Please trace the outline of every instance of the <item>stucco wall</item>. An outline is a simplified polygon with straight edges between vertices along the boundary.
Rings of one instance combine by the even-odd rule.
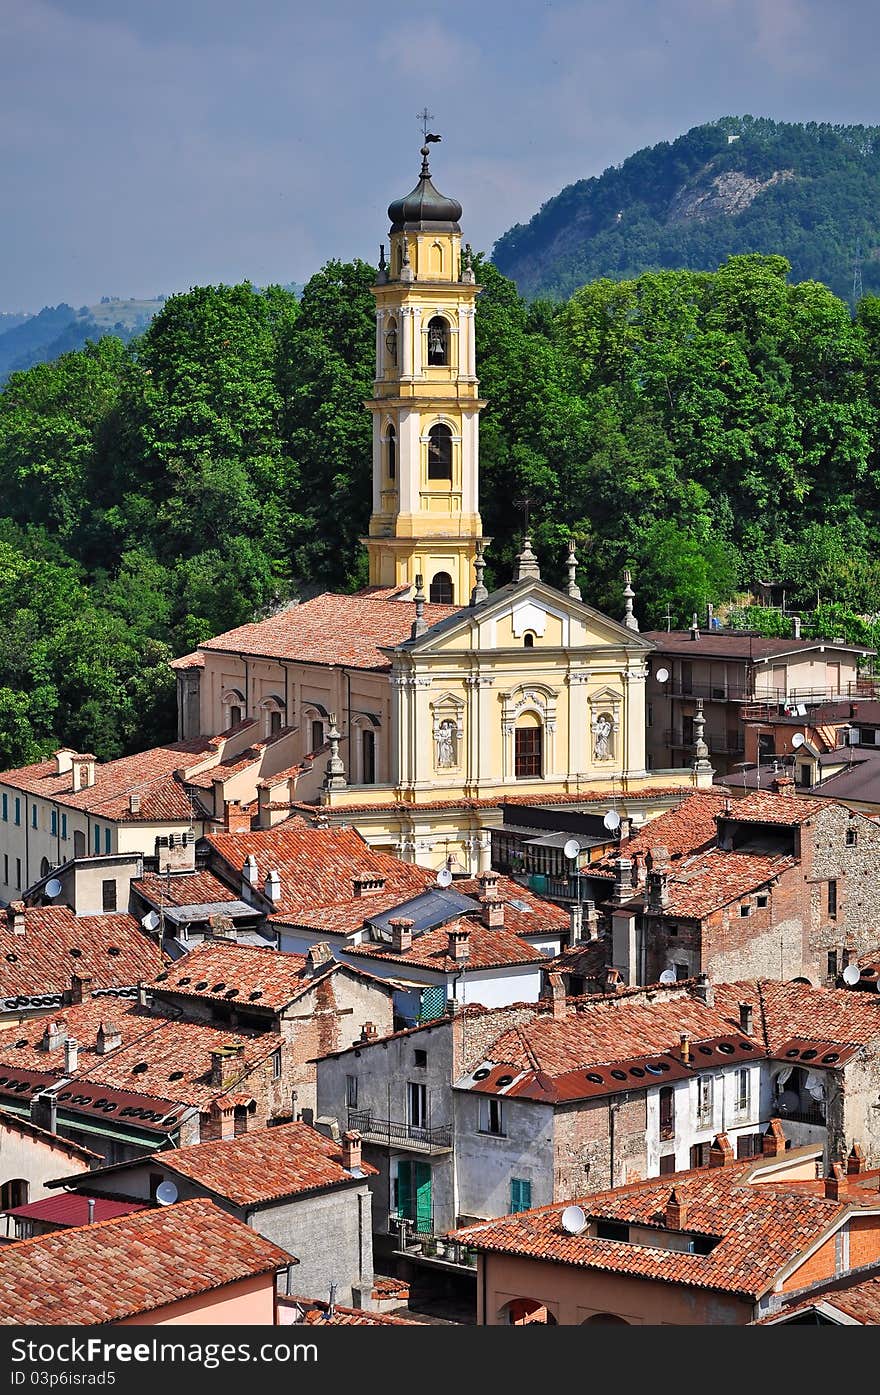
[[[162,1306],[149,1312],[129,1317],[111,1325],[185,1325],[248,1326],[254,1325],[273,1326],[275,1319],[275,1277],[273,1272],[239,1281],[191,1298]]]

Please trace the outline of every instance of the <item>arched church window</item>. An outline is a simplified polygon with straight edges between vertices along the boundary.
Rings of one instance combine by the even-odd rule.
[[[385,344],[390,364],[396,367],[397,363],[397,346],[398,340],[396,320],[392,317],[385,335]]]
[[[539,778],[543,775],[543,727],[539,718],[533,714],[526,712],[517,724],[514,735],[515,747],[515,775],[516,779]]]
[[[454,589],[451,576],[446,572],[439,572],[433,578],[430,585],[429,599],[432,604],[439,604],[450,605],[454,603]]]
[[[396,432],[393,425],[388,425],[386,440],[387,444],[387,470],[389,479],[394,480],[396,475]]]
[[[523,636],[523,646],[529,648],[534,648],[535,638],[534,632],[526,631]]]
[[[361,732],[361,749],[362,783],[366,785],[374,784],[376,779],[376,752],[375,735],[372,730],[366,729]]]
[[[450,428],[444,424],[436,424],[429,430],[428,451],[428,479],[452,480],[452,433]]]
[[[446,366],[448,362],[449,330],[446,320],[440,316],[434,316],[428,321],[427,332],[427,361],[429,366]]]

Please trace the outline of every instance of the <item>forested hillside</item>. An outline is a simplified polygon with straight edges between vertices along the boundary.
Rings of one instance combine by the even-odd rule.
[[[779,253],[791,261],[794,280],[820,279],[842,297],[851,299],[857,248],[860,252],[864,291],[880,292],[880,127],[801,125],[747,117],[729,117],[694,128],[676,140],[641,150],[597,178],[577,181],[546,202],[528,223],[512,228],[496,242],[492,259],[526,296],[566,297],[584,283],[602,277],[631,278],[647,270],[681,268],[712,270],[732,254]]]
[[[370,510],[371,424],[362,404],[371,394],[375,337],[371,266],[332,262],[310,280],[300,300],[285,288],[205,287],[169,299],[141,338],[126,346],[114,337],[11,376],[0,396],[0,617],[0,764],[31,760],[63,741],[106,757],[174,735],[174,685],[166,662],[206,637],[320,588],[351,589],[366,582],[366,559],[359,544]],[[804,606],[817,633],[873,637],[853,612],[880,612],[880,455],[880,298],[865,297],[854,322],[847,306],[819,283],[790,284],[783,258],[742,256],[711,273],[666,272],[584,286],[564,305],[525,301],[493,265],[478,260],[478,367],[486,407],[481,420],[481,506],[490,548],[489,584],[507,581],[522,525],[514,500],[529,494],[543,575],[559,582],[568,534],[577,536],[584,598],[617,616],[623,566],[632,566],[642,626],[663,624],[668,604],[676,623],[758,577],[785,579],[792,602]]]

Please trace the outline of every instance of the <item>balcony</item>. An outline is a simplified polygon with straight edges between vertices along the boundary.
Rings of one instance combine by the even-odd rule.
[[[676,698],[689,699],[699,698],[709,702],[746,702],[754,699],[754,688],[748,685],[736,684],[710,684],[693,682],[689,683],[673,678],[666,683],[658,686],[661,692]]]
[[[817,1126],[826,1127],[826,1115],[824,1105],[807,1098],[802,1098],[796,1103],[789,1106],[777,1097],[772,1112],[782,1120],[789,1120]]]
[[[744,738],[738,733],[730,732],[725,735],[715,734],[706,731],[704,738],[711,754],[738,755],[744,753]],[[671,749],[692,749],[694,742],[693,735],[689,739],[684,732],[668,728],[663,731],[663,744]]]
[[[370,1110],[348,1109],[348,1128],[359,1132],[365,1142],[427,1154],[436,1154],[451,1151],[453,1143],[453,1130],[451,1124],[428,1127],[400,1122],[378,1117]]]

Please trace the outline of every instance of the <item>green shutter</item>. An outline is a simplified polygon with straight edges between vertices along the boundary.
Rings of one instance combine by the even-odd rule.
[[[426,987],[422,994],[419,1018],[420,1022],[432,1020],[444,1015],[446,1011],[447,995],[446,985]]]
[[[431,1172],[430,1164],[419,1161],[412,1164],[416,1206],[415,1207],[416,1232],[422,1234],[432,1234],[432,1195]]]
[[[526,1210],[531,1209],[531,1182],[525,1179],[511,1178],[511,1190],[510,1213],[515,1213]]]
[[[411,1173],[412,1165],[410,1161],[399,1161],[397,1165],[397,1215],[413,1219],[412,1202],[412,1177]]]

